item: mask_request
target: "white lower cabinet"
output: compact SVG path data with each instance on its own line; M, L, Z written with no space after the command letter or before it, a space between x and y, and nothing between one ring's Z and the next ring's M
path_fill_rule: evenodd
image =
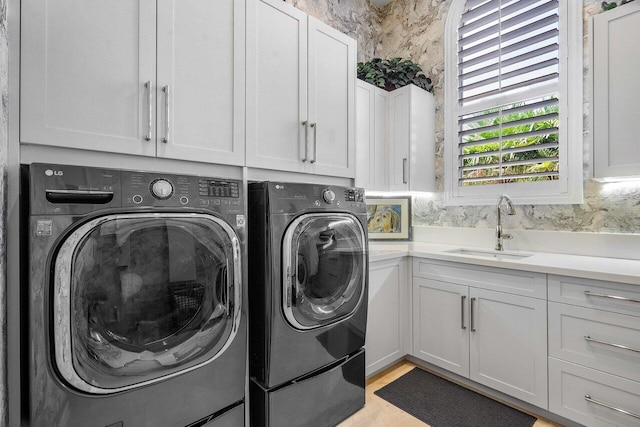
M586 426L640 426L640 289L634 285L579 278L549 275L549 410Z
M430 363L544 409L547 409L547 325L546 300L470 286L467 278L471 273L476 278L473 283L484 283L483 275L509 276L509 270L480 268L475 269L465 265L459 265L459 278L453 272L457 264L431 263L418 259L414 261L413 294L413 355ZM514 273L512 280L518 281L521 277ZM447 275L438 275L445 267ZM535 277L534 282L540 282L541 277ZM486 286L492 286L489 280Z
M640 289L637 285L443 261L415 257L410 259L411 273L406 268L406 259L375 262L370 265L370 304L367 334L367 375L383 369L406 354L575 422L589 426L640 426ZM412 280L411 295L404 284L410 273Z
M366 345L366 363L365 374L369 376L389 366L406 355L405 340L409 326L407 305L409 287L407 281L408 277L407 272L408 268L406 257L391 260L381 261L371 263L369 269L369 300Z
M590 427L595 426L640 426L640 383L600 371L550 357L549 362L549 411Z
M413 292L414 356L462 376L469 377L468 297L468 287L450 283L413 277Z
M480 383L542 408L547 409L547 358L546 301L528 297L474 288L470 288L469 293L470 314L469 325L470 350L469 357L469 378Z
M636 381L640 381L640 317L625 315L564 304L549 302L549 355L564 360L604 371Z

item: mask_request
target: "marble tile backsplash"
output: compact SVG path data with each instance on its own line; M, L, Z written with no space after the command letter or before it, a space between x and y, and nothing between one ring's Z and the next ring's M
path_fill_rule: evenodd
M386 58L401 57L410 59L418 63L433 81L436 104L436 163L435 168L437 192L429 196L414 197L413 212L413 223L420 226L445 226L491 228L495 223L495 206L463 207L445 207L443 189L444 164L443 159L444 127L443 107L444 51L444 30L446 19L452 0L431 0L427 1L395 0L383 8L377 8L367 1L326 0L322 1L300 0L285 0L295 6L357 39L360 61L376 57ZM583 0L584 34L584 96L583 115L584 203L577 205L522 205L517 207L517 216L512 218L512 228L528 230L582 231L591 232L640 233L640 181L629 183L602 183L591 179L590 153L591 149L590 120L591 91L590 86L588 17L601 12L601 0Z

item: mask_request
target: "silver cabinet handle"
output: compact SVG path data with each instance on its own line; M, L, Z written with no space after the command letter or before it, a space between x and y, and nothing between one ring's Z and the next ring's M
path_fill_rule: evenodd
M640 419L640 415L621 409L600 401L590 398L592 397L588 394L583 398L589 402L599 405L630 416L635 418Z
M584 291L585 296L599 297L618 300L623 301L627 301L631 302L640 303L640 299L637 299L625 297L620 296L603 294L597 293L593 293L589 291Z
M303 125L305 130L304 147L304 155L301 160L302 162L306 162L308 159L308 121L303 121L302 124Z
M640 353L640 349L629 347L619 344L607 342L592 338L588 335L587 335L583 338L587 341L593 342L605 345L622 349Z
M317 123L311 123L310 125L313 130L314 145L313 146L313 157L310 161L310 163L315 163L317 160Z
M461 329L466 329L465 323L464 320L464 313L465 301L466 297L465 295L461 295Z
M146 141L150 141L152 136L152 116L153 112L152 103L152 81L147 81L144 86L145 86L145 92L147 92L148 106L148 131L144 138Z
M470 329L473 333L474 332L476 331L475 327L474 316L474 301L477 299L475 298L471 298L470 301Z
M166 114L165 119L165 135L162 139L163 144L169 142L170 126L170 90L168 84L162 89L165 94L165 110Z
M408 159L407 158L403 158L403 170L402 174L403 178L403 184L407 184L407 163Z

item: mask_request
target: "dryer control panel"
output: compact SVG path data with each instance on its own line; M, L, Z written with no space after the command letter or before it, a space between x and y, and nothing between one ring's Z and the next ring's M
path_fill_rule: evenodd
M299 183L267 182L260 185L267 186L270 194L270 211L273 213L293 213L306 211L311 209L330 210L336 211L342 210L357 213L366 213L365 194L364 189L355 187L345 187L330 185L326 185Z

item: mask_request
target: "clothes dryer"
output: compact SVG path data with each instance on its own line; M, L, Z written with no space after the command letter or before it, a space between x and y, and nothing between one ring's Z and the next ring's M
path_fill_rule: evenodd
M334 425L364 406L364 349L367 311L368 261L364 191L358 188L275 182L249 184L249 257L251 264L249 275L250 309L250 376L251 424L257 426L311 426Z
M22 330L28 349L24 387L24 413L30 426L156 427L161 426L243 426L246 364L245 261L245 217L242 182L229 179L48 164L23 165L23 191L29 214L22 229L30 246L24 256L24 301L28 314Z

